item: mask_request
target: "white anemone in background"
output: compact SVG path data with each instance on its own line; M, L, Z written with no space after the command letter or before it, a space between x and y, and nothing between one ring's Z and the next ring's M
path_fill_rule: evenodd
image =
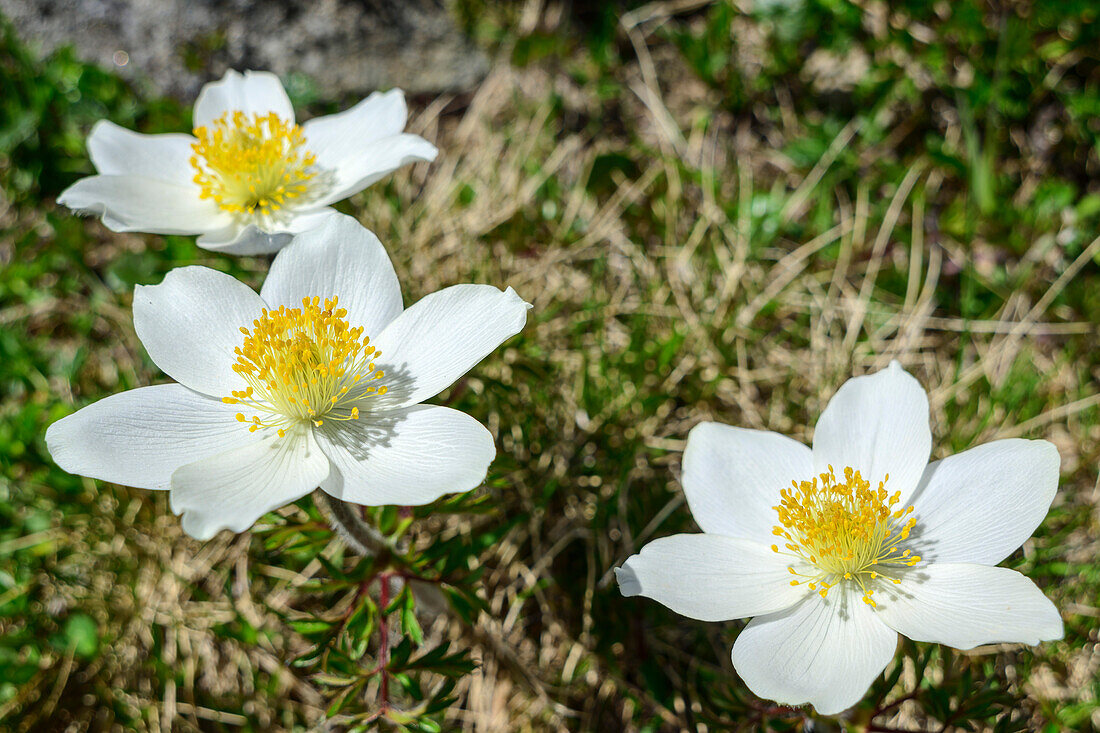
M58 202L78 211L101 215L105 225L113 231L199 235L198 244L206 249L242 254L271 253L286 245L292 235L314 227L333 210L328 206L361 190L405 164L435 159L438 149L417 135L403 133L408 114L402 91L374 93L350 109L297 124L293 108L278 78L272 73L229 70L221 80L204 85L194 106L194 134L139 135L103 119L94 126L86 146L98 174L78 181L60 195Z
M344 501L366 505L417 505L480 485L495 454L494 440L484 426L464 413L445 407L420 404L452 383L524 326L528 305L511 290L467 283L444 288L404 310L397 277L379 240L350 217L334 214L317 229L299 236L276 256L260 294L228 275L196 265L171 270L160 285L135 287L134 321L137 334L157 366L179 383L139 388L102 399L49 426L45 443L57 465L70 472L134 487L169 490L171 507L189 535L206 540L222 528L243 532L265 513L302 497L316 487Z
M683 460L683 487L692 515L704 533L676 535L652 541L615 572L624 596L645 595L686 616L708 622L754 617L738 635L732 653L734 668L754 694L786 704L812 703L820 714L836 714L857 703L895 654L899 633L912 639L966 649L990 642L1037 643L1061 638L1064 629L1058 611L1034 584L1019 572L994 566L1022 544L1045 517L1057 489L1060 457L1051 442L1014 439L995 441L930 464L929 400L917 381L894 362L886 370L850 380L835 394L817 423L811 448L780 434L702 422L690 432Z

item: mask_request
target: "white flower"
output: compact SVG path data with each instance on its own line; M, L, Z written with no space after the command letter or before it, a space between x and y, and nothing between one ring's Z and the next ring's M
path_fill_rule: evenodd
M293 108L278 78L269 72L229 72L219 81L204 85L194 107L194 134L141 135L103 120L94 125L86 147L98 174L78 181L63 192L57 201L75 210L101 215L105 225L113 231L134 231L167 234L199 234L198 244L207 249L241 254L271 253L286 245L292 235L314 227L333 210L328 206L361 190L405 164L435 159L437 148L419 136L403 133L408 113L401 90L373 94L346 111L296 124Z
M755 616L737 637L732 653L734 668L754 694L786 704L812 703L821 714L836 714L857 703L894 655L898 636L965 649L992 642L1036 643L1062 638L1062 622L1055 607L1030 580L1014 570L993 567L1020 546L1043 520L1057 489L1060 456L1050 442L1013 439L993 442L929 464L931 441L927 397L917 381L894 361L887 370L848 381L834 396L817 423L812 449L776 433L703 422L690 432L683 461L683 488L692 513L703 534L677 535L652 541L615 572L624 596L645 595L686 616L710 622Z
M134 288L135 330L155 364L180 384L150 386L107 397L49 426L46 443L57 465L70 472L134 487L170 490L170 505L190 535L205 540L223 528L242 532L263 515L318 488L344 501L368 505L417 505L480 485L496 450L490 433L473 418L451 408L418 404L447 387L525 325L528 305L513 292L486 285L456 285L431 294L405 310L393 267L377 238L349 217L334 214L317 229L299 236L276 256L260 295L228 275L201 266L172 270L159 285Z

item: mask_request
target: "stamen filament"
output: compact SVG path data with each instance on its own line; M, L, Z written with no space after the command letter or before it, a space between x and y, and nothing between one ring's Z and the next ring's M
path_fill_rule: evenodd
M265 428L277 428L281 437L286 427L307 422L320 428L326 420L341 421L358 420L363 405L370 397L386 394L387 386L374 384L385 375L373 362L381 355L359 328L348 325L346 309L338 308L338 298L326 299L322 305L319 297L303 298L301 308L264 309L260 318L254 320L252 329L240 328L245 335L242 346L235 349L237 358L232 368L248 385L245 389L231 391L232 396L221 398L224 403L242 405L254 413L249 419L243 412L236 414L237 421L248 424L251 432Z
M193 180L200 188L200 198L213 200L221 210L245 217L259 217L262 223L280 218L280 212L288 203L308 196L317 176L315 155L306 151L304 131L298 125L284 121L273 112L265 115L247 115L240 111L225 113L209 125L195 128L193 132L198 139L192 146L194 153L190 161L196 172Z
M785 539L783 552L777 544L771 546L773 552L789 556L797 563L788 567L791 574L802 580L792 580L791 585L805 584L825 598L829 589L842 581L853 583L862 591L864 603L877 608L872 586L879 578L898 584L901 580L884 572L891 567L914 567L922 558L898 546L908 537L916 523L911 506L901 509L892 508L900 501L900 492L889 495L885 488L889 475L875 489L856 471L849 467L844 468L844 482L838 482L831 466L829 470L808 481L792 481L792 488L781 490L781 503L775 507L779 521L772 534Z

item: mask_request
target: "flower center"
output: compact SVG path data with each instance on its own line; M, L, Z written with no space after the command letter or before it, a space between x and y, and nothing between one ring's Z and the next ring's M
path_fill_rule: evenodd
M272 218L291 201L305 196L309 191L311 181L318 174L314 168L315 156L304 149L305 139L302 129L298 125L285 122L273 112L266 115L250 115L237 111L224 113L209 126L195 128L193 132L198 139L192 146L194 153L190 161L196 172L193 181L201 187L201 199L213 199L222 210L235 214Z
M361 328L349 327L346 309L338 308L338 297L325 300L322 310L319 297L303 298L301 308L270 310L264 309L251 330L241 327L244 338L242 346L235 349L237 358L232 367L247 383L248 387L222 399L225 404L240 404L257 413L248 419L243 412L236 415L238 421L248 424L251 432L264 428L276 428L281 438L288 426L310 422L319 428L325 420L358 420L361 405L372 396L386 393L387 387L369 384L385 376L373 363L380 355Z
M913 506L894 509L900 498L900 491L890 496L885 488L889 475L875 489L849 466L844 469L844 481L838 481L831 465L828 471L808 481L792 481L792 488L781 490L781 503L775 508L780 524L774 527L773 534L786 540L784 553L800 560L800 569L789 566L790 573L796 576L791 585L805 584L825 598L829 589L843 580L853 581L862 590L864 602L874 607L872 582L880 577L897 584L901 581L889 574L891 567L913 567L921 558L898 545L908 537L916 522L914 517L905 518L915 510ZM772 551L780 552L779 545L772 545Z

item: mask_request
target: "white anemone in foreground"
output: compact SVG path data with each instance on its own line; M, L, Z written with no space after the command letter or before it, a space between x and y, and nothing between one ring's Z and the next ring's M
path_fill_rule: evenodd
M435 159L438 150L420 136L403 133L408 113L401 90L374 93L350 109L297 124L293 108L279 79L272 73L230 70L221 80L204 85L194 106L194 134L137 134L103 119L94 126L86 145L98 175L79 180L60 195L58 202L78 211L99 215L112 231L199 235L198 244L207 249L242 254L272 253L288 243L291 235L312 229L332 211L329 205L352 195L406 164Z
M1050 442L1013 439L995 441L930 464L929 402L920 384L894 361L886 370L847 381L834 396L817 423L811 448L775 433L702 422L690 432L683 460L683 487L691 512L703 533L674 535L649 543L615 572L624 596L645 595L686 616L708 622L754 617L738 635L732 653L734 668L754 694L786 704L812 703L821 714L836 714L857 703L894 655L898 636L965 649L992 642L1036 643L1062 638L1063 624L1055 606L1021 573L994 566L1022 544L1045 517L1057 489L1060 457Z
M445 287L404 310L396 274L379 240L350 217L335 214L319 228L299 236L275 258L260 295L228 275L200 266L172 270L160 285L135 287L134 328L155 364L179 383L150 386L107 397L49 426L45 443L57 465L70 472L134 487L169 490L171 507L190 536L206 540L222 528L243 532L263 515L318 488L344 501L367 505L417 505L480 485L495 454L494 440L485 427L464 413L445 407L420 404L452 383L524 326L528 305L511 290L472 284Z

